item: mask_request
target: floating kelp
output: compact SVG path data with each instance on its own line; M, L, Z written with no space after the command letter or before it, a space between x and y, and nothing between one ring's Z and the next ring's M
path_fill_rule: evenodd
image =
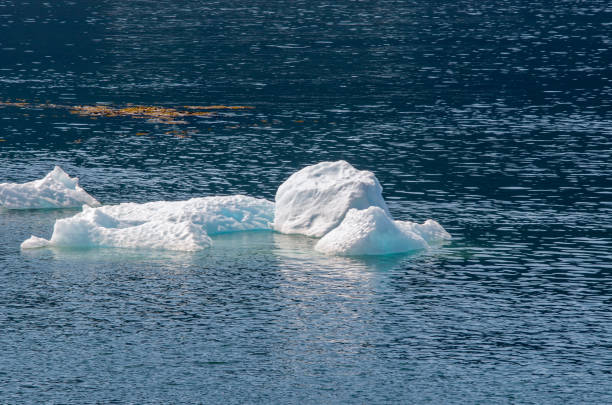
M188 124L188 121L181 119L188 117L205 117L213 115L216 111L225 110L232 110L251 109L255 107L247 106L227 106L223 105L201 106L183 106L184 110L170 107L166 107L139 105L128 104L124 107L115 107L107 105L78 105L74 106L51 104L29 103L23 100L15 101L0 101L0 106L6 106L24 108L40 108L65 109L70 111L70 113L95 119L101 117L129 117L146 120L150 122L177 125Z
M5 106L24 107L29 107L30 105L29 103L18 101L20 102L10 102L0 101L0 106Z
M190 111L183 111L172 108L137 105L132 105L122 108L115 108L101 105L89 106L74 106L70 111L71 113L89 117L106 117L129 116L129 117L150 120L156 122L170 124L187 124L188 122L178 119L183 117L194 116L202 117L212 115L214 112Z
M173 130L165 132L166 135L171 135L177 138L188 138L192 137L189 135L194 135L199 133L197 131L177 130Z
M254 107L250 106L231 106L217 105L214 105L210 106L183 106L183 107L188 109L205 110L233 110L250 109L254 109Z

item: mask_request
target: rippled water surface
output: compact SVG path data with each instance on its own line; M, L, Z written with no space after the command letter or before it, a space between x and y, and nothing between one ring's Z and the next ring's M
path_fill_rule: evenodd
M56 164L80 178L82 186L103 203L185 199L197 196L243 194L273 199L277 186L298 168L321 161L343 159L377 174L394 217L405 220L437 219L453 236L451 243L419 254L369 258L333 258L312 253L313 239L259 232L214 237L215 249L194 254L109 249L20 251L19 244L32 234L49 237L54 221L77 211L0 211L0 402L139 403L611 403L612 395L612 8L607 1L275 1L30 1L0 0L0 101L27 105L0 104L0 182L23 182L42 177ZM70 114L70 105L126 106L130 104L163 107L241 105L251 109L222 110L174 124L125 116L93 117Z

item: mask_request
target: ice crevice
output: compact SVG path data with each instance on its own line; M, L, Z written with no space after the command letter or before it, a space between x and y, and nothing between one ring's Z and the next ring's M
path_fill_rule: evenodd
M314 247L319 253L339 255L381 255L406 252L428 248L433 244L451 238L442 226L432 219L421 224L393 219L382 196L382 188L374 173L356 169L345 161L321 163L306 167L291 175L277 190L274 202L242 195L193 198L186 201L160 201L141 204L131 203L102 206L78 186L78 179L70 177L58 167L43 179L19 185L0 183L0 204L8 208L57 208L79 203L84 209L72 217L56 220L50 240L33 236L21 244L22 250L48 246L67 247L97 247L138 248L195 251L213 247L211 236L229 232L262 230L320 238ZM40 203L53 200L56 205Z

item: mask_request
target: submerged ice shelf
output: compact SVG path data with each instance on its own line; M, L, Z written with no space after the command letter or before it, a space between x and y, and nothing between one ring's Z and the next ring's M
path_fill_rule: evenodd
M161 201L142 204L130 203L95 208L84 205L82 212L68 218L57 220L51 238L45 239L33 236L21 244L22 249L50 246L67 247L108 247L141 248L192 251L205 249L214 246L210 236L230 232L264 230L321 238L314 247L320 253L342 255L382 255L425 249L431 245L451 237L437 221L429 220L423 224L393 220L382 195L382 187L372 172L358 170L345 161L321 163L307 167L293 174L278 189L274 202L241 195L216 197L206 197L174 202ZM78 189L91 198L90 205L97 205L96 201L76 185L76 179L70 179ZM30 197L35 200L38 196L34 192Z
M9 209L43 209L66 208L80 207L84 205L95 206L100 206L99 202L79 186L77 177L72 178L56 165L53 170L41 179L21 184L11 183L0 183L0 206Z

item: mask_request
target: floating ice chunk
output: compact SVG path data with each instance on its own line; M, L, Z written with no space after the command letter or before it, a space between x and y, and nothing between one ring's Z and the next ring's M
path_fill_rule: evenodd
M282 233L295 234L302 234L313 237L321 237L340 224L350 209L363 209L373 206L380 207L383 212L388 214L388 208L382 197L382 188L374 174L368 171L359 171L345 161L325 162L304 168L290 176L278 189L275 198L276 202L274 222L274 229Z
M405 232L411 232L416 234L423 238L428 244L434 244L451 239L451 235L436 221L432 219L428 219L422 224L420 224L408 221L394 221L395 224Z
M154 220L136 225L128 226L101 212L97 209L84 206L84 211L76 216L56 221L53 234L49 241L33 236L22 243L21 247L24 249L48 246L69 247L111 247L134 248L145 248L190 251L201 250L211 245L211 240L201 228L188 221L173 223L175 222Z
M409 222L395 221L380 207L370 207L364 210L351 209L340 225L328 233L315 245L315 249L323 253L352 256L363 255L381 255L405 252L428 248L430 242L440 241L451 237L436 221L429 220L422 224L417 224Z
M227 232L257 230L270 230L273 218L274 204L266 200L237 195L238 196L196 198L186 201L168 202L162 201L142 204L130 203L95 208L83 207L83 212L69 218L56 220L52 237L48 241L34 236L21 244L23 249L47 246L78 247L109 247L142 248L190 251L200 250L211 246L209 235Z
M0 183L0 206L9 209L44 209L61 208L80 207L85 204L91 206L100 206L99 202L81 188L78 184L78 177L70 178L60 167L56 167L42 179L37 180L22 184L10 183Z
M49 240L43 238L37 237L32 235L32 236L21 244L21 248L24 249L34 249L49 246L50 242Z
M382 188L374 174L368 171L359 171L345 161L325 162L304 168L291 176L279 188L276 194L274 229L283 233L296 233L321 238L314 247L318 251L331 254L346 255L379 255L404 252L426 248L431 244L451 237L436 221L429 220L422 224L393 220L382 197Z

